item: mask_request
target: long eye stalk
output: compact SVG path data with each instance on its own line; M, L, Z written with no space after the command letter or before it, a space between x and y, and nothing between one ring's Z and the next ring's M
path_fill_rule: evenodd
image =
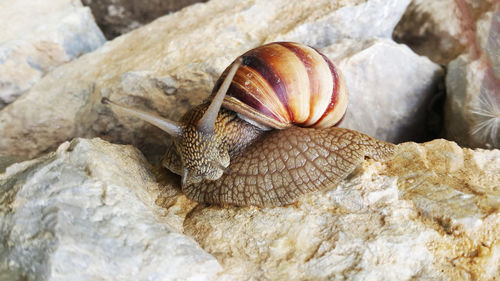
M161 117L155 114L132 108L122 105L113 102L107 98L102 98L101 103L110 105L114 108L120 110L149 123L156 126L166 132L173 137L180 137L182 133L182 126L178 123Z
M221 106L223 102L224 98L235 75L237 70L241 64L241 57L234 62L234 63L224 81L214 97L210 105L206 111L203 116L198 122L197 129L205 133L210 134L214 133L215 122Z

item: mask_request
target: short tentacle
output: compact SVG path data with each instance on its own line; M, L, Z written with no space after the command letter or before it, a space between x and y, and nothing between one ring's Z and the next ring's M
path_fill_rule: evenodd
M230 85L237 70L241 64L241 59L237 59L234 63L224 81L222 85L216 94L213 98L210 105L202 117L197 124L197 129L205 133L210 134L214 133L215 122L220 109L227 91Z

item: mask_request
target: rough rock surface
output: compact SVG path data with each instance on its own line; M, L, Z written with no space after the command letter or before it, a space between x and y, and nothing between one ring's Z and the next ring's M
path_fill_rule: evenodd
M394 29L401 17L410 1L406 0L396 1L370 0L372 1L354 1L349 5L345 5L322 17L297 23L293 28L275 36L270 36L272 40L269 39L265 41L294 41L320 48L328 46L342 39L351 39L364 40L374 38L391 38Z
M396 41L409 45L418 54L427 56L437 63L446 64L462 53L466 47L466 44L455 0L412 0L401 20L396 27L394 31L394 37ZM495 0L484 0L480 1L464 1L473 4L469 6L473 19L478 19L494 5Z
M0 280L213 280L221 267L213 257L202 250L191 238L179 233L179 219L171 212L167 213L154 203L160 193L158 185L141 153L129 146L112 145L99 139L88 140L77 139L61 145L57 151L37 159L12 165L0 177Z
M93 53L58 68L47 75L24 97L0 112L0 155L32 157L54 149L61 142L77 136L92 137L97 135L117 142L132 143L148 156L162 154L167 137L158 130L135 119L114 113L99 103L102 96L107 96L118 102L156 111L171 119L178 120L187 109L200 103L202 98L207 97L217 77L232 60L244 51L270 41L278 40L295 40L312 44L322 49L352 34L356 34L354 41L362 42L364 37L389 36L391 30L398 20L397 14L403 12L409 1L384 1L376 0L333 2L325 0L311 2L282 0L271 2L262 0L233 2L225 0L216 0L188 7L178 12L161 18L148 25L117 38ZM350 14L363 19L361 27L353 24L351 19L342 18L340 11L347 8ZM367 112L365 108L359 111L353 104L349 111ZM417 58L413 63L420 65ZM342 33L336 32L345 28Z
M436 140L425 144L405 143L398 146L398 154L393 160L384 163L365 161L358 170L341 184L303 197L296 203L286 207L261 209L252 207L242 208L198 207L187 217L184 226L186 233L193 236L205 250L214 255L224 268L221 280L367 280L497 280L500 271L500 150L491 151L462 149L452 142L441 140Z
M205 2L208 0L120 0L82 0L83 4L90 7L94 16L98 24L107 38L112 39L150 22L155 19L166 14L176 11L186 6L199 2Z
M446 137L464 146L472 147L495 148L500 148L500 38L500 11L494 13L488 11L478 22L478 43L486 50L478 57L470 52L458 57L449 64L446 78L447 96L445 110L446 124Z
M354 40L347 40L330 46L323 51L331 57L336 60L346 79L349 91L349 103L347 112L340 126L357 130L382 140L386 140L397 143L405 141L426 141L429 134L426 125L427 113L439 83L444 74L442 68L425 57L419 56L412 52L406 45L398 44L388 39L377 39L361 43Z
M395 158L386 162L364 161L345 181L321 191L305 195L292 205L274 208L197 206L173 189L159 187L160 182L169 184L168 174L162 174L163 179L153 177L152 171L142 155L130 146L113 145L101 140L76 139L70 143L66 142L55 152L34 160L11 165L0 178L0 280L71 280L101 278L108 280L147 280L298 280L497 280L500 271L500 150L473 150L460 148L453 142L438 140L422 144L406 143L398 145ZM194 238L207 253L180 231Z
M0 1L0 21L3 27L0 33L0 108L13 101L28 90L49 71L58 66L93 50L99 47L106 41L102 33L95 23L92 15L89 9L82 6L79 0L54 0L48 1L19 0L17 1Z

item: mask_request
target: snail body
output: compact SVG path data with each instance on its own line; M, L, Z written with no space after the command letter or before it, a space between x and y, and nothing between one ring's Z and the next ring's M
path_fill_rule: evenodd
M345 178L367 157L378 161L388 159L394 153L394 144L382 142L359 132L343 128L333 127L322 129L292 127L282 131L274 130L263 135L245 149L243 153L238 154L231 158L230 173L224 173L221 178L215 181L204 181L200 184L191 184L183 187L182 191L190 198L196 201L221 205L258 206L271 207L293 203L301 195L338 183Z
M392 155L394 145L380 141L355 131L334 127L342 118L347 108L347 89L342 75L324 55L312 48L292 42L280 42L269 44L250 50L235 60L220 77L209 100L186 113L179 122L170 121L155 115L113 103L106 98L102 101L159 127L173 137L174 144L164 155L163 166L182 177L182 190L190 198L199 202L238 205L277 206L294 202L300 195L340 181L353 171L366 156L380 161Z

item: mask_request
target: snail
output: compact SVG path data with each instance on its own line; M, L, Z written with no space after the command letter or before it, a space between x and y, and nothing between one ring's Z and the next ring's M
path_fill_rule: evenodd
M112 102L104 97L102 102L150 123L158 127L173 137L173 146L166 151L162 165L181 177L182 192L188 197L196 201L221 205L255 206L280 206L294 202L300 195L337 183L349 175L366 156L380 161L386 159L394 153L394 145L352 130L334 127L343 117L347 107L347 89L343 76L328 58L313 48L292 42L275 42L255 48L238 57L223 73L216 83L209 100L187 112L178 122L167 120L159 116Z

